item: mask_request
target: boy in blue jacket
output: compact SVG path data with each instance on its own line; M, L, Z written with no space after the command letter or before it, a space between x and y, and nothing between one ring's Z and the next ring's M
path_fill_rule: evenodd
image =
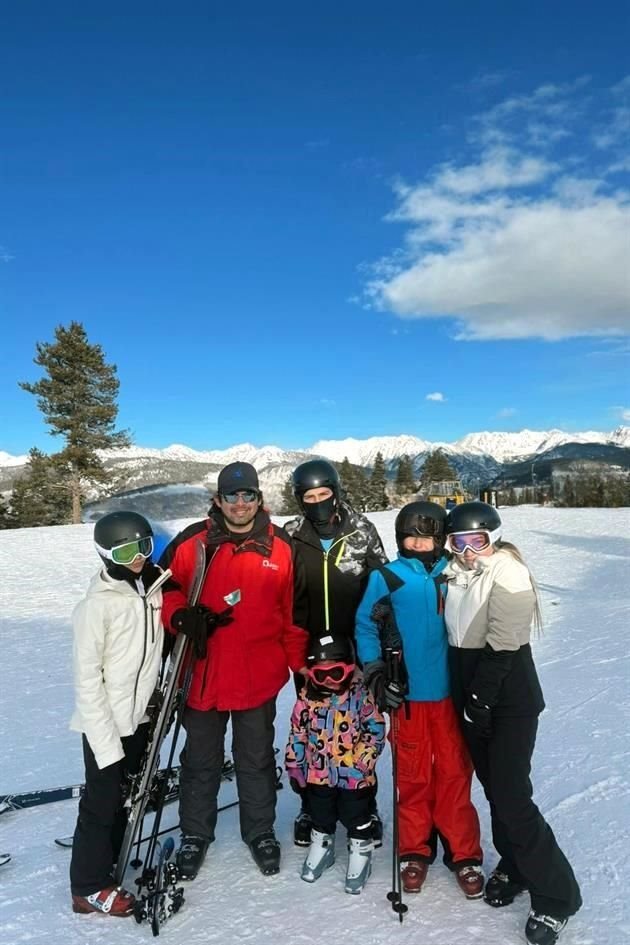
M447 562L443 554L446 512L441 506L430 502L412 502L399 511L395 524L398 559L371 574L356 619L356 639L359 658L364 667L365 682L374 694L378 704L392 713L392 737L396 739L399 843L403 889L410 893L420 891L435 856L435 830L440 835L445 851L444 862L454 872L460 887L468 899L480 898L483 893L482 855L478 817L470 799L472 767L450 696L448 669L448 645L443 615L444 601L440 575ZM401 686L387 677L386 650L401 652L400 677L406 692L406 701Z

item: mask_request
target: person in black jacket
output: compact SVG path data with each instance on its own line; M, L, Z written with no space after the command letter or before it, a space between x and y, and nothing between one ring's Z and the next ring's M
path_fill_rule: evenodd
M311 640L329 634L354 638L355 615L365 589L369 572L382 566L388 560L376 528L365 516L356 512L342 497L339 476L333 465L322 458L304 462L294 470L292 478L294 494L303 514L285 523L284 528L294 542L297 556L301 563L306 592L295 593L294 623L307 630ZM302 810L294 824L294 840L297 846L308 846L310 842L311 821L302 797ZM380 845L382 829L373 799L372 812L375 823L374 840ZM302 679L295 681L298 691L303 683Z
M545 706L530 647L531 622L540 620L537 596L531 575L515 546L501 540L501 519L496 509L482 502L469 502L452 509L447 520L447 548L455 557L442 573L447 579L445 618L448 632L452 695L477 774L490 805L493 841L501 859L485 885L485 902L496 907L509 905L520 892L529 891L532 904L524 933L530 945L555 945L568 920L582 905L580 890L570 865L533 800L530 773L539 715Z

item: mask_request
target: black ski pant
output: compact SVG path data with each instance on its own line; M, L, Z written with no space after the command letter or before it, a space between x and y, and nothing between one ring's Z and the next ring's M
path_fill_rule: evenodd
M352 790L342 789L325 785L308 785L304 790L314 830L333 835L338 821L343 825L351 838L362 838L371 837L372 827L370 812L370 800L373 795L371 788Z
M569 863L559 846L552 831L532 799L531 762L539 720L534 716L512 717L494 716L492 738L483 739L476 736L471 724L464 723L464 733L478 778L482 785L490 807L493 843L501 858L496 868L529 890L532 908L537 912L564 919L576 913L582 904L579 886Z
M274 724L277 702L274 697L261 706L248 710L219 711L215 709L204 711L186 708L183 721L186 732L186 742L180 757L180 824L183 835L203 837L210 842L214 840L217 817L217 800L224 757L225 734L228 721L231 717L233 742L232 748L239 802L241 838L248 844L261 834L273 829L276 804L276 774L274 748Z
M113 884L113 871L121 846L127 822L126 812L123 806L123 788L127 773L136 773L139 769L148 737L149 723L140 725L134 734L121 739L125 755L123 759L102 769L98 768L94 754L84 734L82 739L85 768L85 790L79 802L78 818L73 839L70 873L71 890L73 894L83 896L91 895Z

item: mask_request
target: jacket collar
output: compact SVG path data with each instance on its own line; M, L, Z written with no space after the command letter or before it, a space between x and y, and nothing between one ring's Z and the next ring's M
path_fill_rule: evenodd
M339 506L340 520L336 531L332 536L328 536L328 540L336 542L351 534L357 529L359 522L358 514L344 501L340 499ZM321 550L321 538L317 531L309 520L302 516L293 537L320 550Z
M216 549L221 545L229 542L235 545L234 554L251 550L265 557L270 557L272 552L273 536L273 527L268 512L262 508L257 511L252 528L249 532L243 534L231 532L227 526L222 512L217 508L211 512L207 520L206 544L211 549Z
M431 577L436 577L444 571L447 564L447 560L443 555L438 558L431 569L427 571L421 561L411 558L407 558L399 554L397 559L403 566L411 568L414 572Z

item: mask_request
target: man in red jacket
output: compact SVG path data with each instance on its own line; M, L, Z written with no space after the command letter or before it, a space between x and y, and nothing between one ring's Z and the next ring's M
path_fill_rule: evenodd
M173 633L182 632L192 639L196 658L184 716L186 742L181 757L180 796L180 822L183 836L176 860L183 879L194 879L214 838L217 815L217 798L224 755L224 740L227 723L231 716L234 760L239 800L241 836L264 875L279 872L280 847L273 830L276 803L274 729L277 694L289 678L289 669L295 672L304 669L308 635L293 623L294 565L292 545L284 532L272 524L263 505L256 469L248 463L230 463L219 473L217 493L207 519L185 528L165 550L161 563L170 568L180 588L189 588L195 565L197 543L202 539L206 549L206 574L197 607L190 607L182 589L170 590L164 594L163 623Z

